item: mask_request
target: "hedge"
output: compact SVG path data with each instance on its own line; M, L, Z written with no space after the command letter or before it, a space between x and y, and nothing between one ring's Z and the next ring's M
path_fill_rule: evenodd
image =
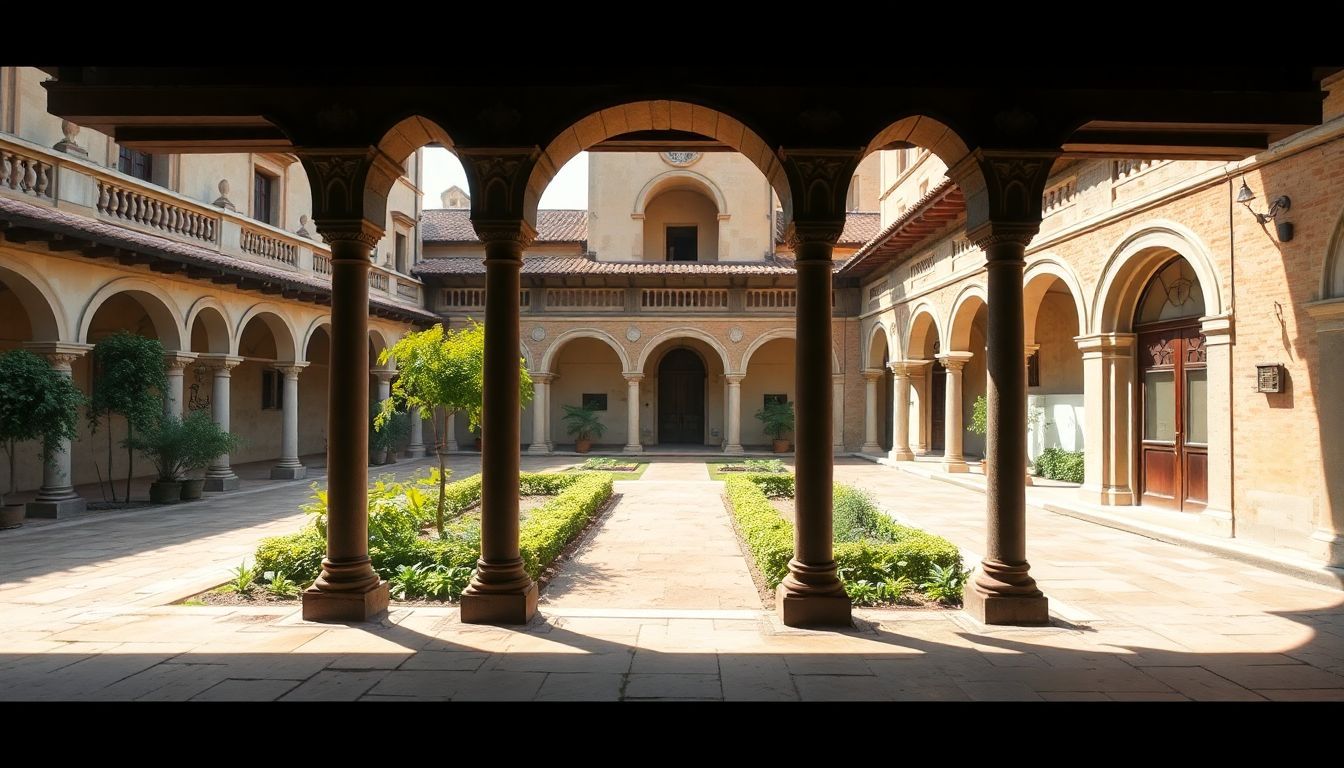
M836 539L835 558L843 582L866 581L876 583L905 576L917 585L931 577L933 566L961 569L961 558L958 549L948 540L893 521L880 511L865 492L837 483L833 490ZM727 494L731 510L755 562L770 588L774 588L787 574L787 564L793 553L795 527L782 517L769 500L766 489L781 490L777 475L744 474L726 479ZM787 486L791 498L793 479L789 475Z
M1035 474L1045 478L1080 484L1084 482L1084 472L1085 468L1083 452L1069 452L1057 447L1052 447L1043 451L1034 464Z

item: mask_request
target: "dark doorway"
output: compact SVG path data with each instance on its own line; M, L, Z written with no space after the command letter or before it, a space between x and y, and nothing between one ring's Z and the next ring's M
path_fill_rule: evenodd
M941 452L945 450L946 380L946 369L936 360L932 365L930 395L930 425L929 446L931 452Z
M667 353L661 362L658 375L658 422L659 426L658 443L663 444L686 443L704 445L705 397L706 371L703 361L691 349L679 348Z
M667 261L697 261L697 226L670 226L666 228Z

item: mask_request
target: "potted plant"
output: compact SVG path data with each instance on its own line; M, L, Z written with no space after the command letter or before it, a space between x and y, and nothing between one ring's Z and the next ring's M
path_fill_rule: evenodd
M795 421L793 403L785 401L769 401L754 416L763 423L763 431L773 439L773 451L777 453L786 453L790 448L790 441L783 437L794 429Z
M575 450L579 453L587 453L591 449L593 438L601 438L604 434L607 427L600 419L598 409L580 406L563 405L564 415L562 419L565 425L567 434L575 436Z
M409 414L404 411L394 411L386 419L376 420L370 435L370 446L372 463L378 464L395 462L397 447L409 436L410 430Z
M63 440L76 438L77 408L86 401L71 380L55 370L42 358L25 350L14 350L0 355L0 443L7 453L10 485L15 485L15 454L18 443L38 439L43 462L49 460ZM24 518L24 506L5 504L3 493L0 493L0 528L18 527Z
M978 395L973 404L971 422L966 427L966 431L982 436L987 434L987 399L985 394ZM986 476L989 475L991 460L986 449L982 462L982 468Z
M185 436L184 444L186 456L182 471L180 499L185 500L199 499L203 496L204 477L194 474L202 472L214 458L223 454L236 452L241 442L238 437L220 428L205 411L193 411L182 423Z
M156 504L176 503L181 498L181 478L187 465L186 431L181 420L173 416L161 416L124 440L127 448L139 451L147 456L156 469L156 480L150 485L150 501Z

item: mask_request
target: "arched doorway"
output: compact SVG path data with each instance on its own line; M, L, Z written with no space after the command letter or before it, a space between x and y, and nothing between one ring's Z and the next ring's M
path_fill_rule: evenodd
M663 357L658 370L658 408L659 444L704 444L706 372L705 364L697 354L689 348L680 347L670 351Z
M1187 511L1201 511L1208 500L1208 386L1205 338L1198 319L1205 314L1204 296L1197 276L1188 261L1178 256L1164 264L1146 284L1134 318L1137 345L1139 392L1137 461L1141 503Z

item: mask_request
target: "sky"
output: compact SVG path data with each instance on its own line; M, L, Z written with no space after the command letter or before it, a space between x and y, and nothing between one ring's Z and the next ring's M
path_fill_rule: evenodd
M588 152L582 152L567 163L547 187L539 203L540 209L586 209L588 192ZM451 186L456 185L470 193L460 161L447 149L432 146L424 151L424 173L422 181L424 197L423 208L429 209L442 207L440 196L442 192Z

